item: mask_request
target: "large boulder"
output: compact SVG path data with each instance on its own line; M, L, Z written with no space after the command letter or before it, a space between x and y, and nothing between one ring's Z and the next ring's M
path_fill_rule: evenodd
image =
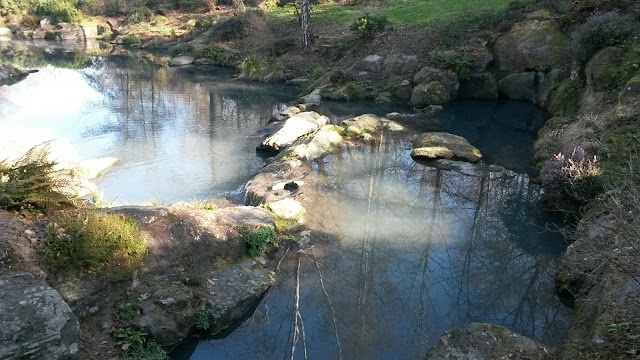
M443 132L429 132L421 135L414 143L413 149L411 153L412 158L418 160L431 160L446 159L464 161L474 163L481 159L482 155L479 150L472 145L463 137Z
M291 155L309 161L315 160L325 156L332 152L342 143L343 139L341 134L344 130L344 128L336 125L325 125L317 132L313 136L310 140L300 144L294 145L291 150Z
M413 87L410 81L406 79L404 79L399 81L394 87L392 91L394 96L398 98L399 99L405 100L409 100L411 97L411 95Z
M489 72L478 73L472 74L460 84L460 97L468 99L476 99L489 100L498 98L498 83L494 75Z
M449 330L443 335L439 339L426 356L426 360L439 360L443 359L456 360L530 359L545 360L554 358L545 346L531 339L513 332L501 326L483 323L473 323L462 329Z
M27 273L12 272L0 275L0 288L2 292L0 299L0 359L63 359L74 358L78 350L78 341L79 323L69 307L63 300L58 292L52 288L43 279L38 279Z
M11 29L4 27L0 27L0 41L4 41L9 40L11 39L13 34L12 33Z
M542 73L538 73L538 75L541 79L536 100L539 105L545 108L549 106L551 98L552 93L557 89L564 80L568 78L570 74L568 70L559 68L553 69L546 74Z
M359 68L364 71L370 72L377 73L381 72L383 68L384 58L378 55L373 54L364 58L361 62Z
M536 73L532 72L524 72L520 73L516 73L508 75L499 82L499 91L508 97L508 98L516 100L524 100L535 101L537 90L537 80Z
M613 85L613 79L617 71L623 60L624 52L621 48L615 47L608 47L597 52L587 63L585 67L585 71L587 86L594 91L603 91Z
M353 118L343 121L342 125L345 127L345 134L350 135L354 135L359 136L373 132L377 131L382 130L384 124L382 120L378 116L371 114L364 114Z
M419 68L419 62L417 56L398 53L397 54L393 54L386 57L383 63L383 72L385 75L408 76L412 76Z
M515 24L509 33L498 38L494 45L495 66L501 71L520 72L534 70L547 70L567 60L566 46L568 39L566 35L561 32L559 24L553 20L545 20L529 19Z
M315 112L302 112L286 120L282 128L262 142L256 149L260 151L271 152L278 152L289 146L301 137L314 132L330 122L330 119Z
M425 66L416 73L413 79L414 83L418 85L413 88L411 98L411 104L417 108L423 108L432 105L441 105L453 100L457 96L460 85L456 74L450 70L446 70Z

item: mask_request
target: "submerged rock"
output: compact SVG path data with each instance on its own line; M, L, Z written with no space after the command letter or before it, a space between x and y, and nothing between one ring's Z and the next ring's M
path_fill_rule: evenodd
M431 132L422 134L414 144L414 147L411 153L412 158L420 160L429 160L446 159L466 161L474 163L483 157L479 150L473 146L463 137L443 132Z
M298 139L303 136L307 135L319 129L330 122L328 118L315 112L302 112L286 120L282 128L262 142L262 144L257 147L257 150L268 152L278 152L291 145Z
M27 273L11 272L0 276L0 288L2 292L0 299L0 359L62 359L75 357L78 350L78 338L79 326L78 321L67 304L63 300L59 293L48 285L44 280L37 279L32 275Z
M443 359L456 360L485 360L508 359L537 359L541 360L554 358L546 347L531 339L513 332L501 326L483 323L473 323L462 329L451 330L442 335L426 356L426 360L439 360Z

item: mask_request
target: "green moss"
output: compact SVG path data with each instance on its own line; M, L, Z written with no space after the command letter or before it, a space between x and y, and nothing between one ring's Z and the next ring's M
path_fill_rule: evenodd
M580 103L584 87L584 83L578 79L567 79L560 84L558 88L554 93L551 101L550 110L553 115L558 116L574 115L578 113L580 108Z
M210 319L212 312L211 310L203 307L196 310L195 315L195 321L194 325L196 329L201 330L206 330L210 328L211 322L210 324Z
M293 226L297 223L297 219L285 219L278 216L275 216L275 226L276 230L281 231L279 232L285 231Z
M612 75L613 84L618 88L624 86L626 82L636 75L640 74L640 43L632 43L626 45L624 48L625 52L623 58L622 63Z
M264 226L254 229L250 229L245 226L239 226L238 228L242 236L248 251L250 257L254 257L264 253L277 244L277 236L273 227L269 226Z
M123 45L132 45L140 42L140 40L137 36L130 34L126 34L128 35L124 35L121 39L121 41Z

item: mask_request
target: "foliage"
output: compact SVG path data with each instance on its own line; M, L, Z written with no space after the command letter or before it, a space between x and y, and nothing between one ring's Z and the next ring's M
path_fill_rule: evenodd
M275 230L270 226L262 226L256 229L250 229L245 226L239 226L239 230L242 236L250 256L252 257L257 256L266 252L273 246L277 245L277 239Z
M250 80L261 80L264 76L268 69L268 65L265 59L259 55L253 54L255 55L250 55L243 60L238 67L239 71L240 69L241 76Z
M195 323L194 325L196 329L201 330L206 330L210 328L210 317L212 313L213 312L209 309L205 308L199 308L195 313Z
M558 116L572 115L577 114L580 108L580 101L584 87L583 81L578 79L567 79L561 83L556 91L555 91L551 100L550 111L553 115Z
M352 31L359 33L362 38L368 41L372 40L377 33L384 32L389 22L386 16L376 16L367 14L357 19L351 24L350 29Z
M66 170L55 170L57 164L48 159L48 149L44 147L35 147L28 150L22 157L11 163L0 161L0 209L22 209L35 208L39 209L56 208L72 205L73 199L63 193L63 189L68 186L73 172Z
M205 8L208 10L209 2L206 0L173 0L174 7L177 9L186 10L193 10Z
M49 16L55 22L79 23L82 19L82 14L75 6L75 4L70 1L62 0L41 0L36 3L34 11L36 15L45 16Z
M633 43L625 45L625 53L623 57L622 64L618 68L614 76L613 83L619 86L623 85L630 79L636 75L640 73L640 43Z
M118 320L125 321L133 319L137 315L139 303L137 296L133 295L129 295L119 299L114 303L113 309L113 313Z
M364 99L366 95L366 91L365 84L361 82L355 80L351 80L341 85L334 87L326 89L322 92L322 98L330 100L336 100L351 101L359 99Z
M80 271L84 270L97 271L103 271L110 276L126 275L138 266L146 252L144 240L137 223L124 215L83 210L64 212L53 218L51 223L47 227L47 237L40 250L41 256L45 263L51 268L58 271Z
M276 39L270 44L268 49L269 55L277 57L281 56L292 50L296 46L297 40L293 37L285 37Z
M588 60L596 51L605 47L618 44L633 34L636 27L633 17L622 14L616 11L609 11L595 14L588 18L586 22L577 27L571 35L568 47L569 52L573 59L582 62Z
M600 176L602 172L597 156L587 156L584 150L578 147L574 149L571 154L561 153L556 154L553 158L546 161L541 170L541 178L542 184L545 190L545 199L552 208L562 209L572 215L577 215L581 207L587 204L599 194L602 189L602 184Z
M348 83L354 81L354 80L353 76L349 73L345 71L339 70L338 70L331 74L330 79L331 83L335 85L340 85Z
M454 71L458 76L459 80L467 80L471 74L473 70L473 58L467 54L447 53L442 53L438 54L437 58L437 62L440 67Z
M138 7L140 8L133 9L129 15L126 20L128 24L137 24L143 22L150 22L153 16L153 14L150 9L149 9L145 7Z
M132 34L126 34L128 35L124 35L121 39L122 44L127 45L132 45L140 42L140 39L136 36Z
M328 68L317 66L311 70L311 74L310 74L313 79L317 79L321 77L326 74L329 70Z
M117 329L115 333L116 343L121 346L124 352L124 360L138 360L142 359L149 360L169 360L168 353L164 350L152 339L144 332L133 327L129 326Z
M200 51L200 56L210 61L213 65L230 66L235 62L235 55L221 47L213 45L205 47Z

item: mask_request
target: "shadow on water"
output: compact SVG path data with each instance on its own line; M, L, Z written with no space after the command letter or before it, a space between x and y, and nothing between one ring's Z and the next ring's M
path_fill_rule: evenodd
M445 330L475 322L497 323L551 345L557 345L567 328L571 314L554 293L553 262L563 248L563 237L544 228L554 220L542 209L540 189L525 175L509 171L469 175L427 167L411 161L409 140L404 136L382 136L380 143L343 151L316 164L314 168L328 179L321 192L329 205L314 207L313 211L328 215L316 227L327 232L313 233L313 248L285 253L276 276L278 282L269 291L253 315L226 338L202 341L189 358L269 359L286 357L320 359L334 358L401 359L420 358Z

